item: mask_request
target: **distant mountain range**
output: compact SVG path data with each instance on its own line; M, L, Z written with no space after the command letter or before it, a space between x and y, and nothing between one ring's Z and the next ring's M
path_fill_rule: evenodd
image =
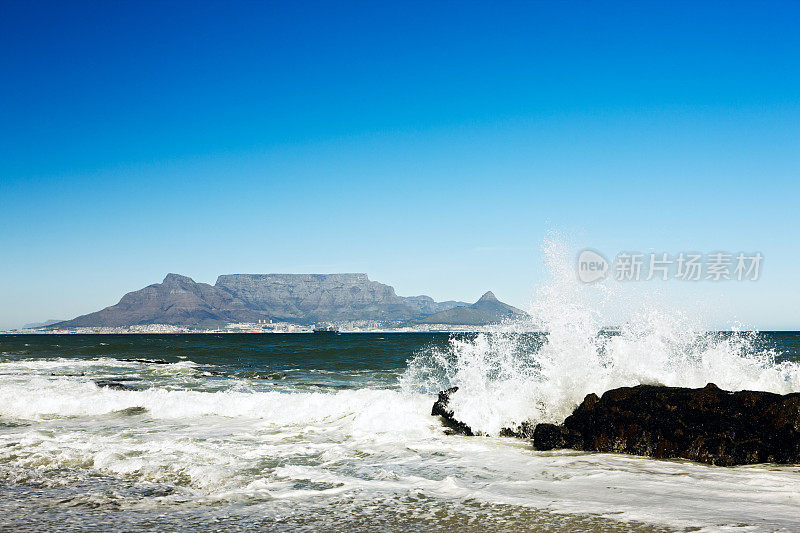
M467 306L457 306L428 316L417 320L417 323L459 325L484 325L499 322L505 319L512 319L519 318L525 315L522 311L498 300L492 292L488 291L474 304Z
M169 273L163 281L124 295L118 303L99 311L56 324L57 327L119 327L149 324L167 324L200 328L215 327L234 322L255 322L261 320L283 321L304 324L323 322L375 321L387 324L416 323L482 325L525 315L522 311L499 301L490 291L474 304L457 301L437 302L427 296L402 297L396 295L393 287L371 280L363 273L339 274L235 274L219 276L214 286L196 282L189 277Z
M31 323L26 324L21 327L24 329L31 329L44 327L63 322L63 320L55 319L50 319L43 322Z

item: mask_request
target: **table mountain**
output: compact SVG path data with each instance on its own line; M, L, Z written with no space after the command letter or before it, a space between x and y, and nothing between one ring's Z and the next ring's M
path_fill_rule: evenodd
M369 279L366 273L352 274L236 274L219 276L215 286L226 291L242 301L251 309L264 313L274 319L297 322L371 320L393 322L405 321L463 304L462 302L436 302L428 296L402 297L396 295L393 287Z
M465 316L466 322L446 322L436 321L431 323L475 324L477 315L483 323L496 322L499 317L516 316L522 312L499 301L489 292L474 304L456 301L437 302L427 296L404 297L396 295L393 287L371 280L363 273L338 274L232 274L219 276L215 285L196 282L189 277L169 273L162 282L126 294L116 305L57 324L57 327L87 327L92 326L119 327L148 324L168 324L201 328L217 326L232 322L254 322L260 320L286 321L302 324L364 320L395 324L413 322L452 311L472 313Z

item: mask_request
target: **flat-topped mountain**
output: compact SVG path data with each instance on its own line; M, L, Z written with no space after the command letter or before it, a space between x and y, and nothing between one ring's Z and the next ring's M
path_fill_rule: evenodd
M428 296L402 297L396 295L393 287L371 280L363 273L347 274L235 274L219 276L215 286L243 301L248 308L264 313L273 319L298 322L370 320L383 321L405 321L464 304L463 302L436 302Z
M490 292L474 304L456 301L437 302L427 296L404 297L396 295L393 287L371 280L363 273L338 274L232 274L219 276L215 285L196 282L189 277L169 273L162 282L126 294L116 305L57 324L58 327L119 327L149 324L166 324L195 327L214 327L233 322L255 322L259 320L283 321L304 324L363 320L394 324L416 322L454 310L468 310L467 322L429 322L447 324L477 324L476 315L484 323L495 322L521 311L500 302Z

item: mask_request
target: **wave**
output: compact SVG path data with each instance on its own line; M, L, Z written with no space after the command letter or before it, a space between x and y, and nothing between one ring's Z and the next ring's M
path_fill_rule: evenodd
M404 387L429 393L455 386L460 390L449 401L456 418L482 433L496 436L503 427L513 427L524 421L561 423L589 392L600 394L612 388L642 384L700 387L712 382L727 390L753 389L782 393L800 391L800 365L792 362L776 362L776 352L763 348L758 332L709 332L696 321L689 320L687 311L655 303L655 298L644 295L617 332L605 333L603 322L608 308L631 306L613 282L595 285L582 284L577 278L572 261L573 255L563 242L551 238L544 246L548 279L536 292L530 310L530 322L504 325L492 332L479 334L473 338L452 338L447 350L434 350L417 355L410 363L403 380ZM533 330L542 332L538 334L524 334Z
M210 416L259 420L281 427L349 418L353 424L364 426L371 431L396 431L415 424L422 417L414 416L407 420L397 415L409 413L409 403L419 399L418 395L410 396L395 390L367 389L353 389L323 392L252 391L231 389L222 391L172 390L156 387L137 391L115 390L97 387L94 383L65 378L32 377L15 382L5 382L0 389L0 416L20 420L40 420L61 417L92 417L143 408L152 419L187 420Z
M429 415L429 398L422 395L409 395L397 390L362 389L321 392L246 391L230 390L213 392L154 388L138 391L111 390L69 378L27 377L23 380L5 381L0 389L0 420L14 420L18 424L0 436L0 481L22 479L44 469L50 473L39 481L57 484L74 482L72 472L86 470L153 483L166 483L222 499L245 497L260 492L253 484L263 479L271 498L282 491L294 491L297 487L277 467L284 463L310 464L325 469L349 469L353 454L367 456L402 443L426 440L441 433L438 422Z

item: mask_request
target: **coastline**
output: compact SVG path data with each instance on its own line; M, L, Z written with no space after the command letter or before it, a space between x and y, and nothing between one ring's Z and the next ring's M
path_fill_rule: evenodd
M269 327L261 327L255 324L232 324L223 328L207 329L199 329L163 324L157 324L121 327L81 327L60 329L47 327L41 328L23 328L11 330L0 331L0 335L50 335L54 334L65 335L78 334L87 335L129 334L313 334L314 325L302 325L286 323L264 325ZM388 327L375 327L339 326L339 333L470 333L492 332L498 329L496 324L484 326L435 324L421 324L423 325ZM541 333L537 329L525 330L526 333Z

